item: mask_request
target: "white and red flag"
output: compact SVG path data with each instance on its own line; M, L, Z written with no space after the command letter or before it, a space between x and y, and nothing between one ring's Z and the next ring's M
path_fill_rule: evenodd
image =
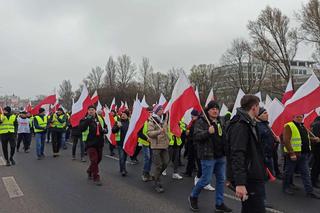
M133 106L133 110L128 129L123 145L123 148L128 155L131 156L133 155L137 144L138 137L138 133L148 119L149 117L149 113L147 109L149 107L144 103L140 103L140 101L136 99Z
M166 99L162 93L161 93L158 103L158 104L163 106L163 109L165 109L168 103Z
M199 101L197 96L186 75L182 72L181 72L179 77L174 87L172 94L172 96L168 104L165 109L165 112L169 112L169 126L170 130L175 136L180 137L181 135L181 130L179 126L179 123L183 117L186 111L192 108L197 109L200 113L202 110L202 108Z
M99 100L99 97L97 91L95 91L91 98L91 103L92 105L96 104Z
M44 105L52 105L56 103L57 99L56 94L48 96L41 101L31 110L31 114L33 115L37 115L39 113L39 109Z
M206 108L207 106L208 105L210 101L215 100L214 95L212 87L207 98L205 105Z
M104 118L108 131L107 135L106 135L108 139L111 144L116 145L116 139L115 134L112 133L112 127L114 126L115 122L115 120L110 110L106 107L105 106L104 110L103 110L105 115Z
M314 121L320 114L320 108L318 108L311 111L311 112L306 115L305 114L304 122L304 126L308 129L310 130L311 126Z
M288 122L292 120L294 115L299 115L306 114L319 107L320 107L320 89L319 85L320 83L314 73L313 73L309 79L296 91L292 98L286 101L285 108L281 114L276 119L272 127L273 130L278 137L282 133L284 125Z
M110 110L112 110L116 111L117 109L116 103L115 102L115 98L113 98L113 99L110 106Z
M83 119L86 115L88 108L92 103L87 89L85 85L82 90L81 94L77 102L75 102L72 106L72 113L70 118L70 122L72 126L73 127L78 126L81 119Z
M290 78L288 83L284 94L283 95L281 103L282 101L282 104L285 104L294 94L293 86L292 83L292 79Z

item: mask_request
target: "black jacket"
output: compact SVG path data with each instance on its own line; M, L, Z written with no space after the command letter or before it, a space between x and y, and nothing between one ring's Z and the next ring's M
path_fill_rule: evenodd
M228 180L236 186L241 185L245 185L250 182L263 182L265 178L264 160L263 153L263 148L258 136L256 124L244 110L238 107L237 113L232 119L228 128L227 139L227 174Z
M315 136L320 137L320 116L318 116L312 124L311 129L312 127L312 132L313 132ZM312 151L316 154L320 154L320 143L312 143Z
M103 123L103 126L99 125L99 130L100 134L98 136L97 133L98 122L99 122L97 117L93 118L94 117L88 117L87 115L87 117L81 120L79 126L79 130L82 132L86 131L88 128L89 126L89 132L87 140L85 143L86 144L86 148L95 147L100 148L104 146L104 134L107 134L107 128L105 123Z
M260 138L263 145L263 147L264 157L271 158L273 155L275 144L275 140L272 131L269 126L269 122L267 121L260 121L262 122L257 122L258 134Z
M196 143L197 148L197 152L199 159L204 160L210 160L223 157L225 154L224 149L224 141L223 134L220 136L218 133L218 124L221 125L221 129L223 129L222 125L218 118L218 123L212 122L211 121L211 125L213 125L215 129L215 131L212 135L208 133L209 126L205 118L201 117L195 122L193 136L194 143Z
M112 128L112 133L116 134L117 133L120 131L120 140L117 145L121 147L123 146L123 144L126 134L128 130L129 124L129 119L125 120L120 120L120 121L122 125L123 126L119 127L118 126L116 122Z

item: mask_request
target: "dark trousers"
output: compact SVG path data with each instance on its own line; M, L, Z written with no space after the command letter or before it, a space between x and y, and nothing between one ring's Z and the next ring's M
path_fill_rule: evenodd
M137 145L134 153L133 156L130 157L132 161L133 160L137 160L137 157L142 149L142 146Z
M246 201L242 202L242 213L265 213L265 206L264 202L265 196L265 186L263 182L261 183L249 183L246 185L246 189L248 193L248 198Z
M279 144L276 144L273 151L273 157L272 155L273 159L273 164L275 175L280 175L281 173L279 167L279 162L278 164L279 159L278 154L278 150Z
M80 146L80 155L82 159L84 157L84 153L85 147L84 142L82 140L82 136L80 135L78 136L72 136L73 138L72 154L74 157L76 154L76 150L78 142L79 142Z
M317 183L320 173L320 146L316 147L313 151L313 161L311 173L311 178L313 183Z
M109 148L111 156L113 153L114 155L114 151L115 147L113 144L109 143Z
M126 166L127 154L124 150L121 144L121 146L118 145L119 159L120 172L125 172L126 170Z
M22 141L23 143L25 152L27 150L29 150L31 142L31 133L18 133L17 142L17 147L16 147L18 151L20 149L20 145Z
M16 135L13 133L4 133L6 134L1 134L1 138L3 154L5 159L6 160L8 161L9 160L8 155L8 144L10 144L10 159L14 159L13 158L15 152L16 142Z
M174 169L174 173L178 173L179 162L180 158L180 147L178 146L169 146L169 150L168 148L170 160L171 161L173 162Z
M102 147L100 148L95 147L91 147L87 149L87 153L89 157L90 161L90 165L88 169L87 168L87 173L92 175L93 176L93 180L96 181L100 180L99 171L99 163L101 162L102 158L102 153L103 149Z
M197 166L197 177L200 178L202 174L201 162L199 158L198 160L197 153L197 151L194 145L192 144L188 144L188 160L186 168L186 174L191 175Z
M51 130L49 128L47 131L47 143L49 143L52 136L51 134Z
M59 153L61 147L61 143L62 137L63 132L53 131L51 131L52 143L53 153Z

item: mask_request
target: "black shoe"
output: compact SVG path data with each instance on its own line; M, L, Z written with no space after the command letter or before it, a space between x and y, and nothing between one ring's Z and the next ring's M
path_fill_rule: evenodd
M12 159L10 159L11 165L15 165L17 163Z
M218 206L217 204L216 207L215 212L217 213L232 212L232 209L228 208L223 202L222 204Z
M6 161L6 166L11 166L11 165L10 161Z
M314 182L312 182L313 189L314 188L320 189L320 185L319 187L318 183Z
M111 151L110 156L114 156L115 154L116 153L112 152Z
M308 192L306 196L310 198L316 199L320 199L320 196L316 194L313 192L309 193Z
M102 182L100 180L96 180L95 182L94 180L94 184L97 186L102 186Z
M181 174L183 174L183 176L188 177L192 177L192 174L188 173L189 172L185 172Z
M127 171L122 171L121 174L123 177L127 176Z
M87 174L88 180L92 180L93 178L92 174L89 172L87 172Z
M190 196L188 199L189 203L190 209L195 212L198 211L199 211L198 202L198 198L194 198Z
M294 195L294 193L292 189L290 188L286 188L288 189L283 190L284 193L288 195Z

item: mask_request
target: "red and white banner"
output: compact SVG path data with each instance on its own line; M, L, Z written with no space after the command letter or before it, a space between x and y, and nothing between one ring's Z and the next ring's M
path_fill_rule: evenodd
M169 127L171 131L175 136L180 137L181 135L181 130L179 126L179 123L183 117L186 111L192 108L197 109L200 113L202 110L202 108L199 101L197 96L186 75L185 74L181 72L179 77L175 85L173 90L171 99L168 104L165 110L165 112L169 112Z
M74 103L72 107L72 113L70 118L70 122L72 126L73 127L78 126L81 119L83 119L86 115L88 108L92 103L87 89L85 85L77 102Z
M231 118L232 117L235 115L236 115L237 109L237 108L241 107L241 106L240 102L242 98L245 94L241 88L240 88L237 95L234 105L232 112Z
M163 106L163 109L165 109L168 103L166 99L162 93L161 93L158 104Z
M148 119L149 117L149 113L145 104L140 102L139 100L138 100L134 102L132 116L130 120L130 121L127 133L124 141L123 148L128 155L131 156L134 154L137 143L138 137L138 133Z
M117 108L115 101L115 98L113 98L113 99L110 106L110 110L115 110L116 112Z
M304 122L304 126L308 129L310 130L311 128L311 126L314 121L320 114L320 108L318 108L314 110L306 115L305 114Z
M44 105L50 105L50 104L52 105L56 103L57 99L56 95L52 95L48 96L45 98L31 110L31 114L33 115L37 115L39 113L39 109Z
M91 103L92 105L96 104L99 100L99 97L97 91L95 91L91 98Z
M214 95L212 87L207 98L205 105L206 108L207 106L208 105L210 101L215 100Z

